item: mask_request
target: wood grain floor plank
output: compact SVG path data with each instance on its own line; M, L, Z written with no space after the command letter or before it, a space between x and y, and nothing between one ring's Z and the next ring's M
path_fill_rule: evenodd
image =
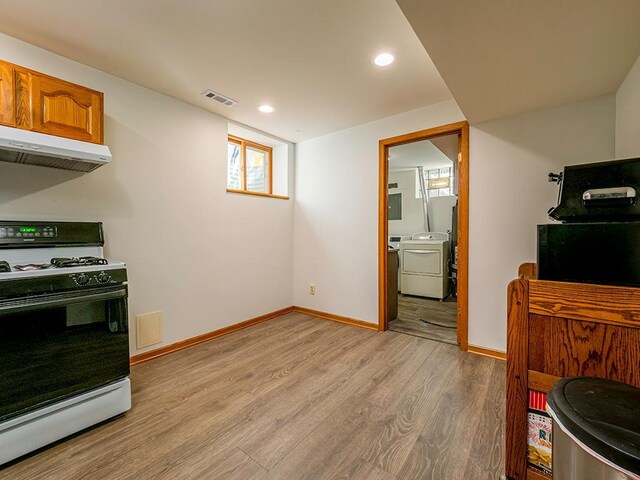
M192 479L211 480L261 480L268 472L238 448L219 451L218 446L214 449L208 448L200 450L183 461L169 466L164 472L147 478L153 478L159 480ZM147 475L143 472L138 472L131 478L142 478L141 475Z
M505 456L504 446L505 442L505 412L506 404L505 393L506 369L504 364L498 362L493 365L488 389L485 402L479 413L479 421L473 437L477 440L472 444L469 454L464 478L471 478L481 480L495 480L495 472L502 472L504 468Z
M174 462L179 460L171 457L188 456L188 452L214 443L220 445L239 445L256 460L260 459L256 452L251 452L247 446L242 444L242 440L249 439L253 442L259 438L270 444L269 458L273 458L286 448L286 442L278 442L273 432L277 431L280 438L285 437L283 426L291 418L296 418L299 430L294 433L301 435L305 424L298 421L303 418L310 422L320 411L308 408L314 402L301 403L301 399L305 393L311 392L312 400L327 397L333 389L340 388L338 384L324 374L327 369L317 367L318 363L335 364L329 359L341 356L341 348L348 346L354 347L362 343L360 336L362 332L372 340L381 341L376 333L362 330L354 333L353 337L336 343L331 336L326 339L328 343L323 354L326 358L317 360L309 365L314 369L306 372L302 371L289 377L290 383L277 390L269 392L246 405L243 409L233 412L214 426L205 430L201 429L199 424L193 425L183 422L172 429L181 440L181 445L166 457L163 451L166 445L161 443L155 447L159 461L149 461L150 465L146 468L146 472L155 472L162 468L162 463L168 461ZM271 360L276 364L283 360L279 356ZM261 464L268 466L269 461L262 459ZM333 331L333 327L327 327L328 331Z
M399 473L397 478L410 479L429 479L436 480L448 478L464 478L472 445L481 439L474 438L486 398L488 389L494 387L489 383L491 370L498 361L491 359L473 360L467 355L463 355L458 362L439 398L433 407L433 412ZM503 466L499 466L497 471L486 473L497 479L503 471ZM489 445L486 450L491 451L494 445ZM499 448L503 448L501 443Z
M422 339L414 337L413 339L402 339L407 345L407 356L399 356L392 360L383 368L379 369L371 379L373 386L372 390L367 393L367 401L376 405L383 406L387 406L398 398L400 392L404 392L405 385L410 382L417 370L421 368L421 364L439 347L438 343L432 342L424 342Z
M413 366L405 372L409 375L421 365L415 359L425 359L439 344L412 337L392 333L393 337L389 341L389 345L395 345L391 353L381 348L364 361L360 359L356 364L359 369L365 364L365 369L348 372L341 380L349 379L352 384L340 390L342 394L353 394L344 402L351 404L368 406L369 422L382 415L384 408L372 404L368 399L376 398L375 393L379 389L387 391L387 386L396 382L397 377L391 374L396 371L398 364L404 363ZM336 403L340 398L334 397L334 404L329 406L333 410L328 412L323 424L310 435L303 437L299 445L275 467L274 478L287 478L288 472L307 468L308 456L309 451L318 458L322 458L321 466L315 465L313 478L328 478L335 468L347 458L360 455L364 449L360 446L365 441L360 438L368 435L372 426L348 432L350 441L339 450L327 449L323 446L333 441L335 430L342 427L336 419L341 417L340 406L336 407ZM312 445L317 441L318 446ZM405 377L405 382L409 379Z
M287 393L274 401L275 409L271 408L257 419L252 428L253 433L246 436L239 446L266 468L270 469L277 463L299 442L303 439L331 414L337 404L349 397L362 388L362 382L374 376L379 368L376 359L388 359L389 363L396 355L403 355L406 349L398 346L395 342L389 342L379 338L382 336L372 331L369 342L362 342L354 348L343 354L339 361L335 362L330 369L324 368L317 383L310 385L305 381L298 388L296 394ZM317 358L321 365L327 365L322 359ZM290 398L298 399L291 403ZM300 402L301 397L305 402Z
M449 297L443 301L421 297L398 294L398 314L397 318L389 322L389 330L416 336L453 345L457 345L457 304L454 297ZM423 320L431 321L438 324L422 322Z
M376 410L382 408L361 401L361 396L357 395L344 401L342 405L338 405L334 411L330 421L323 422L302 441L280 462L263 478L267 480L322 480L331 477L337 465L342 464L348 458L353 439L360 432L368 429Z
M189 401L181 404L186 407L179 410L174 407L167 421L160 419L155 428L177 440L179 444L175 445L161 437L152 439L146 448L152 447L153 454L144 458L141 468L150 475L163 470L164 463L180 461L181 456L204 445L208 446L221 435L218 443L226 445L243 430L246 423L251 423L253 418L266 418L265 409L269 407L270 398L263 398L256 401L254 394L244 403L240 409L227 408L225 418L215 420L214 425L210 425L209 418L200 423L201 412L191 410L189 406L194 405L207 409L213 400L213 410L218 409L218 403L226 399L235 403L240 403L240 399L245 399L246 391L252 389L253 382L261 383L264 379L272 377L272 371L281 369L279 362L287 362L291 359L289 354L297 352L301 355L305 352L316 351L318 332L314 331L294 343L297 348L287 346L288 350L278 349L270 362L264 362L249 370L245 364L240 370L249 374L239 378L235 369L233 377L217 378L216 384L198 391L189 397ZM327 326L322 337L326 349L326 342L333 342L336 333L333 327ZM359 332L344 344L357 344ZM255 426L252 436L260 433L261 429ZM297 395L292 395L291 399L295 401ZM277 403L282 408L286 407L281 403Z
M363 445L363 458L374 465L394 475L398 474L416 441L422 432L426 423L432 418L434 406L455 373L456 359L460 354L455 347L439 343L434 352L417 369L410 380L398 391L394 400L375 421Z
M396 477L372 465L366 461L360 458L349 458L339 465L334 472L329 475L328 480L394 480Z

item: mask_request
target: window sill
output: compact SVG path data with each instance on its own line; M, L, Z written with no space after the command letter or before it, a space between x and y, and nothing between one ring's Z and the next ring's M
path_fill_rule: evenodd
M274 198L286 200L289 200L289 196L286 196L266 193L260 192L255 192L243 190L231 189L227 188L226 190L228 193L241 194L257 196L264 197Z

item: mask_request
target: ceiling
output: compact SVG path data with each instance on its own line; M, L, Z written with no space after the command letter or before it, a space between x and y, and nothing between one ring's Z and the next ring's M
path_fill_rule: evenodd
M459 144L459 134L451 134L430 139L434 146L435 146L445 155L454 162L458 160Z
M640 0L482 0L397 0L466 117L473 124L518 113L549 107L615 92L640 53Z
M414 32L394 0L188 0L55 0L0 0L0 31L62 55L291 141L298 141L449 99L451 95ZM199 95L209 88L239 101L235 107L225 107ZM387 68L374 67L372 57L383 51L393 52L397 61ZM259 113L257 107L264 103L272 104L276 110L271 114Z
M448 167L452 167L452 160L449 158L437 147L429 140L422 141L391 147L389 149L389 167L390 171L401 171L421 166L428 170L432 169ZM457 148L457 135L447 136L454 139Z

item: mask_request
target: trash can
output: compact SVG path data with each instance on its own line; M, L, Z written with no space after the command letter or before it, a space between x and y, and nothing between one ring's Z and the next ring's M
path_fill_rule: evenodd
M613 480L640 479L640 389L624 384L608 380L588 377L570 377L558 381L553 387L547 397L547 410L553 421L553 445L552 450L553 480Z

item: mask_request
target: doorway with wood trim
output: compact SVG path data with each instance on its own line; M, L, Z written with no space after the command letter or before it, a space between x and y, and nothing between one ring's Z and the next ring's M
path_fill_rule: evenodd
M460 122L380 140L379 145L379 331L390 329L439 341L458 344L461 350L466 351L468 347L468 239L469 185L469 127L467 122ZM390 186L390 155L393 163L393 181ZM398 271L389 272L396 262L400 265ZM402 319L394 314L404 308ZM421 205L422 216L418 214L417 205ZM390 239L393 244L393 249L389 247ZM390 232L390 221L394 231ZM403 257L406 261L402 267Z

